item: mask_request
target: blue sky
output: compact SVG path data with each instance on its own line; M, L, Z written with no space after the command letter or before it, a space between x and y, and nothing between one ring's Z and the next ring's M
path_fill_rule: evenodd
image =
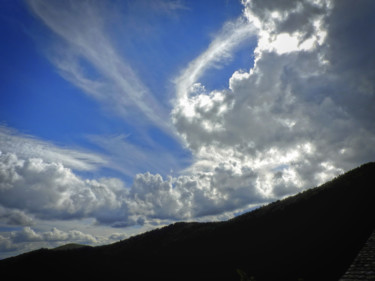
M53 247L70 242L98 245L113 242L147 230L177 221L207 221L227 219L253 208L320 184L358 165L374 160L375 153L374 104L374 46L372 9L374 2L362 0L354 9L349 1L318 0L290 1L229 0L201 1L166 0L148 1L70 1L20 0L2 2L0 14L1 57L0 114L0 258L42 247Z
M61 74L53 61L59 57L60 48L76 46L66 46L72 38L62 38L44 25L32 11L32 7L21 1L6 1L3 10L1 35L7 41L2 46L3 62L2 71L5 83L1 85L1 120L6 126L41 139L55 143L62 146L86 148L100 152L104 149L90 142L90 136L124 137L131 144L143 149L152 149L156 146L174 159L174 163L166 163L166 167L160 167L161 163L150 172L166 174L170 169L179 170L187 166L191 160L190 152L178 142L172 132L166 132L162 125L153 123L144 113L132 112L137 110L134 105L126 105L119 111L129 111L129 113L116 112L111 100L107 105L104 93L101 101L91 97L83 90L72 83ZM91 12L96 13L97 25L101 21L108 21L103 28L108 45L127 63L136 76L142 77L142 85L154 99L153 103L160 108L158 112L167 118L172 108L171 101L174 95L173 79L182 68L207 47L215 34L219 32L224 22L236 19L241 13L243 7L239 1L213 1L165 4L151 4L146 1L134 1L124 2L114 1L105 4L106 7L95 7L90 4ZM225 62L226 66L202 77L210 88L223 88L228 86L228 80L235 69L248 68L252 58L247 54L248 46L239 49L237 58ZM93 81L106 79L91 59L79 54L74 60L84 75ZM151 168L147 166L142 167L144 161L140 161L137 173ZM131 180L133 175L125 175L127 181ZM74 3L65 10L74 9ZM94 3L100 6L104 3ZM72 33L64 36L74 36ZM111 172L106 169L101 172Z

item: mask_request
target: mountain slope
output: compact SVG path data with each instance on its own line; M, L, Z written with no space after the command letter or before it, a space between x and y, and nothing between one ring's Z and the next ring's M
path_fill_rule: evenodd
M86 247L90 247L91 246L83 245L74 243L71 243L67 244L57 247L51 250L57 251L61 251L72 250Z
M0 261L0 272L16 275L36 276L40 279L53 278L57 273L59 277L96 278L134 280L241 280L238 271L243 275L252 276L257 280L338 280L348 267L375 227L375 163L369 163L347 173L319 187L268 205L225 222L213 223L178 223L133 237L124 241L105 246L64 251L40 250Z

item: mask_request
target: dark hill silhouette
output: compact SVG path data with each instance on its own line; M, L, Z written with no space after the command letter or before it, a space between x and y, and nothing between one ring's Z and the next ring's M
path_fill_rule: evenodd
M345 272L374 229L375 225L375 163L369 163L351 171L321 186L273 203L224 222L206 223L177 223L155 230L109 245L97 247L87 247L62 251L42 249L0 261L0 273L11 274L13 278L23 277L43 279L62 278L78 279L101 278L105 280L190 280L213 280L217 281L254 280L338 280Z
M59 251L77 249L86 247L90 247L92 246L78 244L74 243L68 243L70 244L66 244L52 249L52 250Z

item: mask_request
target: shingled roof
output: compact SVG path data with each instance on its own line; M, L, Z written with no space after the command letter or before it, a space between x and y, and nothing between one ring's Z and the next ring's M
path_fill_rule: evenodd
M342 277L339 281L347 281L370 280L375 280L375 229L369 238L347 271Z

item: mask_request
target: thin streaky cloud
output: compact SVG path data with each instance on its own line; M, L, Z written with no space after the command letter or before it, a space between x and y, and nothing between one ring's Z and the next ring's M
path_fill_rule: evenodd
M62 5L55 1L32 0L28 2L32 10L36 15L47 27L64 40L68 46L59 49L50 59L61 72L64 77L100 102L115 108L117 114L124 117L128 116L130 110L137 109L146 119L167 132L171 132L171 128L167 121L168 111L154 98L152 93L143 83L126 60L118 54L106 32L104 22L107 16L104 9L100 11L95 5L90 5L86 2L69 2L69 5ZM84 71L79 70L84 67L79 62L83 59L90 64L103 78L99 82L84 75Z
M132 177L136 174L146 171L156 171L164 175L169 174L173 169L173 172L178 172L186 165L191 163L186 159L176 159L176 156L161 145L156 143L146 136L143 136L143 140L149 141L146 147L135 145L128 141L126 135L121 134L119 135L105 135L107 136L91 135L87 136L88 140L99 147L105 150L110 157L111 160L108 166L115 170L119 171L125 175ZM163 158L163 162L159 160Z
M230 59L237 47L247 39L255 35L255 30L254 26L241 17L235 21L227 22L219 33L214 39L206 50L195 59L188 64L188 65L175 80L177 96L177 99L183 99L188 97L189 90L204 74L207 70L213 67L217 67L222 61Z
M55 145L49 142L43 141L31 136L23 134L13 129L4 126L0 126L0 153L17 153L17 155L27 158L40 158L50 162L58 162L69 168L84 171L96 170L100 167L107 165L106 157L98 154L91 153L76 149L62 148Z

